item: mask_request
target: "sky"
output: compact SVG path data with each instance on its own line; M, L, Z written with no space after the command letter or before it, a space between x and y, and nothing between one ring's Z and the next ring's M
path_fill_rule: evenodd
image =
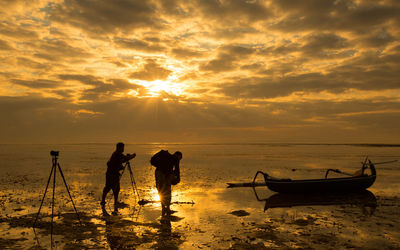
M145 0L54 0L0 0L0 143L101 143L123 141L127 143L244 143L400 143L400 1L396 0L275 0Z

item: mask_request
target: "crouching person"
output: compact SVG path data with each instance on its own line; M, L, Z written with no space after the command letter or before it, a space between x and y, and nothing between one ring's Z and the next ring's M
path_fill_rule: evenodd
M171 200L171 185L177 185L180 181L180 171L179 164L182 157L182 153L178 151L171 155L168 151L162 150L157 153L151 158L151 164L156 167L155 172L155 176L156 186L158 193L160 197L162 208L162 217L170 216L172 212L170 208Z

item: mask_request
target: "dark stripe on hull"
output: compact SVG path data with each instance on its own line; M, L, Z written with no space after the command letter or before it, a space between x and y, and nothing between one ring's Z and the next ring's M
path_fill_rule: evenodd
M266 178L265 182L269 189L276 192L286 193L319 192L353 192L368 189L374 182L377 176L366 176L364 177L336 178L328 179L301 180L273 180Z

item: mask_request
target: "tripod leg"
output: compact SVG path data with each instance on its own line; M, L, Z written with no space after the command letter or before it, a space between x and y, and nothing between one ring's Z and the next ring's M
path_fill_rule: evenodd
M53 221L54 213L55 193L56 177L56 167L54 167L53 185L53 190L52 203L52 207L51 224L51 246L53 246Z
M79 214L76 208L73 200L68 187L64 176L60 166L58 163L58 168L62 177L63 180L68 193L72 203L75 211L77 215L79 221L82 227L82 225L81 221L79 215Z
M55 167L55 165L53 164L47 183L44 194L42 199L41 204L39 208L38 212L36 216L36 218L34 222L33 227L35 227L36 223L38 218L43 204L47 191L51 178L51 177L53 173L53 171Z
M133 192L134 192L134 194L136 189L136 193L138 197L138 200L140 200L140 195L139 195L135 180L134 179L133 173L129 164L128 167L130 174L131 181Z

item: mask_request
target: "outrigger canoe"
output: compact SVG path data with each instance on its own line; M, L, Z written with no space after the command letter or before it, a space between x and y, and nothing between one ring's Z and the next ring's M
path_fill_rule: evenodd
M253 186L256 186L256 179L259 174L263 175L265 184L270 190L281 193L305 193L328 192L356 192L364 190L372 186L376 179L376 172L374 164L369 160L366 159L363 164L361 171L357 175L340 178L327 178L329 171L350 175L350 174L344 173L336 169L328 169L324 179L306 179L302 180L280 179L272 177L266 173L259 171L256 174L253 180ZM364 172L368 167L372 173L366 175Z

